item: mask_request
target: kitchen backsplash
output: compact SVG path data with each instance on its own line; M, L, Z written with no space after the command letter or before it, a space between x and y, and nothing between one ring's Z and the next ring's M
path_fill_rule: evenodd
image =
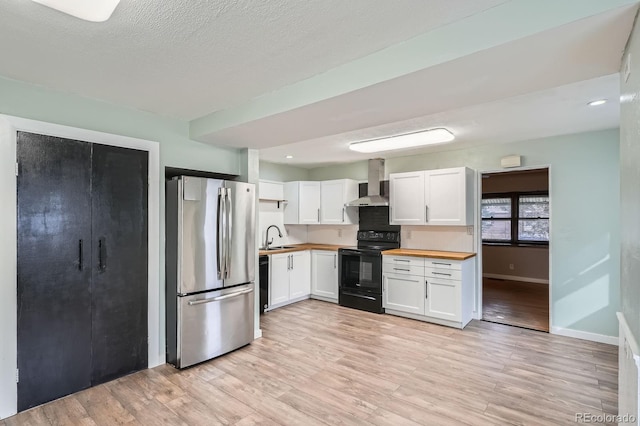
M421 226L402 226L401 233L401 246L405 248L467 252L475 252L473 232L469 236L468 227L456 226L433 226L429 227Z
M358 225L339 225L335 226L319 225L309 225L307 228L307 234L308 242L311 242L321 244L332 244L352 246L358 245L357 244L356 236L357 238Z

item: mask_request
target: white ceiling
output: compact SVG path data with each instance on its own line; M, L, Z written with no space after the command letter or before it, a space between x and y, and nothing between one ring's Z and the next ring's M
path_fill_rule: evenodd
M433 127L449 127L457 136L455 143L381 155L387 157L528 139L616 127L619 120L619 69L623 50L639 5L637 0L536 0L535 5L529 0L162 0L123 0L109 21L97 24L81 21L27 0L1 0L0 5L0 75L190 122L191 138L211 144L260 149L260 159L306 167L360 160L371 156L348 151L348 142ZM611 102L597 109L585 107L588 100L607 96Z
M358 161L374 157L389 158L431 152L462 149L474 146L534 139L557 135L613 128L619 126L620 106L619 100L620 84L618 73L607 76L463 108L459 108L416 118L349 132L266 149L260 151L261 160L310 168L331 164ZM348 149L349 142L369 139L384 135L403 133L408 131L447 126L457 137L454 142L421 148L368 154L353 152ZM596 107L587 106L588 101L605 98L609 100L606 104ZM294 159L286 159L285 155L293 155Z
M296 82L446 24L506 2L502 0L282 0L257 1L253 0L123 0L109 21L99 24L81 21L27 0L1 0L0 5L0 75L167 116L188 120L241 103L262 94Z

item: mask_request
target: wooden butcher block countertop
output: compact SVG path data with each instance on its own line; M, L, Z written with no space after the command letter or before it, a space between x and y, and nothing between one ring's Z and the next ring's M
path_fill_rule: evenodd
M440 251L416 249L409 249L402 248L387 250L382 252L383 255L410 256L454 260L464 260L476 256L476 253L458 252Z
M309 243L305 243L303 244L292 244L286 245L292 248L269 250L259 250L259 255L267 255L284 253L308 250L317 250L336 251L340 248L349 247L344 245L321 244Z

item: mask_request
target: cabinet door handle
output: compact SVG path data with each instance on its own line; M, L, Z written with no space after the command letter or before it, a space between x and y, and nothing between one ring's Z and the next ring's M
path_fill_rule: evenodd
M405 271L409 272L410 270L411 269L399 268L393 268L394 270Z
M294 259L293 255L289 255L291 256L291 269L294 269Z
M342 211L342 221L344 224L345 220L345 209L343 206Z
M409 263L410 261L411 260L401 259L394 259L394 261L401 262L405 262Z
M317 218L318 218L317 220L319 224L320 221L320 209L318 209L317 212Z
M428 222L428 205L426 205L425 208L425 222Z
M79 254L78 258L79 270L82 271L83 269L83 239L80 239L78 249L79 247Z
M334 254L334 269L338 268L337 267L337 254Z
M106 247L106 239L107 238L103 237L99 239L98 243L99 259L98 270L101 272L105 272L107 268L106 261L107 256Z
M428 299L428 281L425 281L425 298Z
M432 262L432 264L441 265L451 266L451 264L450 263L436 262Z
M432 272L433 275L451 276L453 274L447 273L442 273L436 272Z

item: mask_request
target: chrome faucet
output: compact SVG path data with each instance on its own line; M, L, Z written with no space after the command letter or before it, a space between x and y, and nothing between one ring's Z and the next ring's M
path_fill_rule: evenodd
M269 247L273 242L273 237L270 242L269 240L268 235L270 229L274 227L277 229L279 237L281 238L284 236L283 235L280 229L277 225L271 225L267 228L265 238L265 249L268 249Z

